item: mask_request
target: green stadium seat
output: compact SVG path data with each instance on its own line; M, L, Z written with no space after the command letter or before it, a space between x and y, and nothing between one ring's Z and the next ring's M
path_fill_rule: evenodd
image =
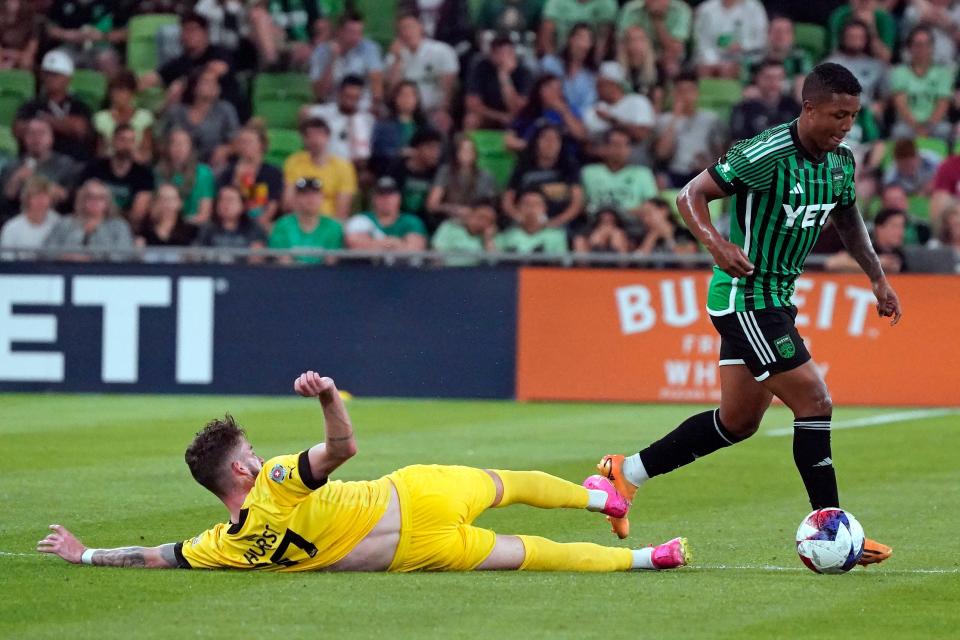
M127 67L139 74L157 69L156 33L161 27L173 24L178 24L179 20L175 14L146 14L132 17L128 22Z
M261 73L255 77L253 85L253 109L255 115L263 118L269 128L295 129L298 124L299 109L304 106L312 103L314 99L311 80L306 74L292 73Z
M382 46L386 52L395 37L396 2L379 0L355 0L354 6L364 17L365 35Z
M473 130L469 135L477 147L478 165L492 175L501 190L505 187L513 171L516 161L515 155L507 149L504 143L505 132L498 130Z
M699 99L698 106L704 109L711 110L717 113L724 122L728 119L733 106L742 100L743 85L739 80L718 78L702 78L699 83Z
M826 28L818 24L801 22L795 24L795 45L807 51L815 62L819 62L826 54L826 46L827 32Z
M102 73L97 71L85 69L76 69L72 78L70 89L74 93L94 112L98 111L104 107L104 100L106 96L107 86L107 81L106 76Z
M24 103L32 99L35 94L35 79L33 74L24 70L13 69L9 70L0 70L0 126L10 126L13 122L18 108Z
M909 213L911 217L926 221L930 221L930 198L922 195L913 195L908 197Z
M15 158L18 153L18 145L10 127L5 126L0 128L0 157L4 156L8 158Z
M268 150L266 154L266 162L282 168L284 162L289 155L298 151L302 150L302 139L299 131L292 129L286 129L272 128L267 130L268 144Z

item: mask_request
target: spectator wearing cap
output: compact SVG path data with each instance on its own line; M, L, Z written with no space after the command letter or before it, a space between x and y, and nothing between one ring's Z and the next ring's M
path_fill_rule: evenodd
M464 120L464 129L505 129L524 105L533 83L533 76L529 70L518 62L514 44L507 37L498 37L491 42L489 53L476 62L471 68L466 81L466 114Z
M427 231L422 221L417 216L402 212L401 205L401 194L397 183L391 176L383 176L375 183L372 201L373 210L360 213L351 217L346 224L346 246L351 249L367 251L423 251L427 245Z
M443 137L436 129L424 129L417 132L411 140L409 154L405 157L397 160L386 174L393 178L401 193L401 209L405 212L419 217L432 232L442 220L442 216L435 215L428 211L427 202L431 188L437 176L443 152Z
M605 144L601 149L602 162L588 165L583 168L581 178L587 212L593 220L601 209L612 209L618 213L624 222L633 221L635 213L644 201L657 196L658 190L654 174L648 167L630 163L631 143L629 133L616 127L607 131L604 137Z
M560 47L560 43L568 42L569 35L580 25L586 26L591 35L591 40L597 43L591 57L594 65L605 59L612 46L612 37L619 7L616 0L547 0L543 8L542 18L537 38L538 50L545 54L555 54Z
M890 132L892 138L933 137L945 139L951 134L951 126L946 117L949 109L949 101L953 93L952 85L953 75L949 67L934 64L932 56L933 46L932 30L922 26L912 30L905 44L909 53L909 61L896 66L890 74L890 88L896 121Z
M74 71L74 63L66 52L54 49L44 55L41 65L41 87L38 97L20 106L16 113L14 125L14 132L17 138L22 141L27 121L36 118L47 119L54 131L54 150L84 162L91 157L94 150L91 121L91 111L82 100L68 91Z
M294 186L300 178L316 178L322 186L323 202L320 213L343 221L347 219L358 187L356 171L351 161L329 153L330 129L324 120L317 118L309 118L301 123L299 128L303 141L304 150L291 154L284 163L283 171L286 188L284 200L286 209L292 209L294 201Z
M0 69L15 69L34 70L41 33L43 29L44 17L29 0L8 0L0 4Z
M459 61L455 52L449 44L424 37L422 24L415 15L404 13L397 18L397 37L393 42L386 60L387 71L386 75L388 87L396 86L403 80L411 80L417 83L420 93L422 106L433 126L444 132L450 132L453 122L451 114L459 69Z
M75 198L73 215L65 216L60 219L44 241L44 248L67 249L82 247L96 249L130 249L135 245L129 224L116 212L111 194L104 184L95 179L91 179L80 185ZM85 261L90 258L82 254L61 256L61 259Z
M110 190L114 204L121 213L136 226L142 221L147 213L155 183L152 171L146 166L135 162L136 138L132 127L128 125L120 125L114 129L110 154L106 157L94 159L87 164L80 176L81 183L93 178L105 185Z
M362 93L360 103L364 110L376 110L382 106L384 97L383 78L383 59L380 46L368 38L364 37L364 27L363 16L355 11L347 10L340 17L335 37L328 41L317 46L311 54L309 71L315 96L320 103L333 101L342 87L344 79L351 76L359 77L362 81L361 85Z
M678 73L686 55L686 50L691 34L692 12L689 5L681 0L631 0L621 7L618 23L618 31L621 38L630 27L638 27L644 31L658 60L670 77Z
M763 5L757 0L705 0L695 11L693 34L697 72L700 77L714 77L739 78L744 63L751 56L764 49L767 41L768 19Z
M581 215L583 208L583 190L580 184L579 166L563 150L563 138L558 126L546 125L541 128L521 157L512 174L502 201L503 211L516 221L520 221L522 213L518 195L535 189L547 202L548 226L564 229Z
M246 214L244 196L236 185L227 184L220 187L214 205L214 212L211 221L200 228L195 242L195 246L236 249L259 249L266 246L268 239L262 225L255 222ZM227 262L233 261L227 258Z
M630 248L629 238L624 228L624 224L618 209L611 206L606 206L601 208L596 212L592 224L573 238L573 250L579 253L595 252L624 254L629 252Z
M593 34L588 25L578 23L571 30L559 55L550 54L541 59L541 72L559 77L562 81L564 98L578 113L584 113L597 101L596 82L596 64L591 54L594 46Z
M434 234L431 241L433 249L443 252L465 254L480 254L484 252L497 250L495 239L497 232L497 211L495 202L491 200L482 200L467 209L462 216L444 221ZM444 264L448 266L472 266L479 262L478 258L465 255L445 257Z
M931 195L938 164L937 158L926 155L919 151L914 140L909 138L896 140L893 150L893 161L890 167L884 173L883 186L896 185L902 187L908 196L927 196Z
M2 198L0 210L12 210L19 200L22 187L27 180L35 176L45 177L52 183L51 196L56 207L66 201L70 191L74 186L83 165L71 157L54 151L54 133L50 118L36 118L26 119L20 127L23 135L22 154L17 160L6 165L0 174L0 188L2 188Z
M675 78L673 88L673 102L671 111L660 114L657 120L654 149L657 160L666 166L668 182L672 188L681 188L718 156L724 141L724 129L715 112L698 108L699 80L693 72L683 72Z
M135 103L137 88L136 76L129 70L123 69L110 78L107 88L108 107L97 112L93 117L93 125L98 137L98 147L101 153L108 153L115 128L120 125L129 125L133 130L136 138L137 150L135 155L138 162L151 163L153 155L153 134L154 116L148 109L138 108Z
M371 143L375 119L363 102L364 79L360 76L350 75L344 78L340 84L335 102L304 107L301 112L303 118L318 118L324 120L330 128L330 138L328 151L333 155L351 160L357 168L358 172L363 172L371 155Z
M734 106L731 115L730 134L735 141L752 138L768 128L792 120L800 114L800 105L792 96L783 92L786 76L782 61L766 60L760 64L755 80L758 96L740 102Z
M336 250L344 248L344 232L342 224L324 212L325 197L321 181L314 177L300 177L293 183L292 212L279 218L274 225L269 238L269 247L277 249L312 248ZM299 257L296 261L304 263L319 263L320 259L316 257ZM280 261L285 262L293 261L288 258Z
M220 86L215 72L208 68L194 70L187 79L181 102L168 106L162 120L161 128L165 133L175 128L182 129L188 132L193 140L194 148L200 160L208 164L215 171L221 170L225 167L230 150L229 143L233 135L240 125L236 110L232 104L225 100L221 99Z
M566 230L548 225L549 219L547 213L547 200L543 193L535 188L521 193L517 199L515 211L515 224L505 231L497 235L494 240L499 251L522 254L564 255L569 251Z
M33 176L26 180L23 185L20 198L21 212L4 224L0 230L0 248L38 248L42 246L46 238L60 219L60 215L53 210L53 183L41 176Z
M226 186L234 186L241 195L245 212L249 218L255 220L265 228L269 228L277 214L284 190L283 174L278 168L264 161L264 155L268 142L265 130L254 125L250 124L236 132L233 142L233 150L235 157L218 178L217 184L220 189Z
M633 145L642 145L648 138L654 127L656 115L649 99L645 96L626 92L626 75L622 66L614 61L605 61L601 66L596 82L597 94L600 100L588 110L584 117L584 123L591 136L595 140L602 138L603 134L612 127L621 128L629 134ZM634 159L638 160L642 154L634 153Z

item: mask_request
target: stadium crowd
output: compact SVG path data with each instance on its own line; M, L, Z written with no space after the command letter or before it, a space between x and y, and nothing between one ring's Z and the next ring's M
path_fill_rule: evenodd
M875 245L890 273L908 269L904 249L912 245L960 249L960 156L951 153L960 127L960 88L955 62L960 41L960 2L949 0L767 0L413 0L0 0L0 247L119 249L139 247L316 248L388 252L421 250L563 254L568 252L695 253L699 248L674 211L675 192L731 144L798 115L803 77L819 60L837 61L854 71L864 87L861 112L847 140L858 158L858 201L872 223ZM856 269L828 225L815 249L833 270ZM714 214L721 230L732 206L719 201Z

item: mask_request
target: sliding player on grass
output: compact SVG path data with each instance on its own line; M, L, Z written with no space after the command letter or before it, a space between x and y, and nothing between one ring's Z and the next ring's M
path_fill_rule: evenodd
M892 317L891 325L901 318L900 303L883 272L855 202L853 152L841 141L851 128L860 108L861 85L845 67L826 62L813 69L804 82L802 111L798 119L766 130L754 138L736 143L719 162L693 179L679 194L677 204L686 224L717 261L708 295L707 309L721 338L720 357L721 407L691 417L664 437L633 456L607 455L598 467L631 502L638 485L754 435L774 395L780 398L795 414L793 456L814 509L840 506L830 443L832 402L821 372L814 364L795 326L797 311L791 300L796 278L829 215L848 250L871 280L880 317ZM707 202L736 194L737 210L731 222L730 242L724 239L712 225ZM867 539L861 564L880 562L890 556L891 548ZM622 538L630 531L627 519L610 518L615 532Z
M55 554L70 562L107 566L165 568L227 568L284 571L388 571L445 570L624 571L634 569L668 569L685 565L689 558L685 540L678 538L658 546L635 550L584 543L558 543L540 537L500 535L471 524L487 508L520 503L543 508L579 508L624 517L628 504L607 479L594 475L581 486L538 471L495 471L456 466L408 466L375 481L328 481L328 477L357 451L351 421L333 381L309 370L296 380L293 388L302 396L319 398L324 416L326 441L300 453L276 457L266 462L255 454L242 429L229 416L210 422L190 444L184 457L195 479L219 498L230 512L230 523L219 524L190 540L148 548L89 549L61 525L51 525L52 533L38 543L38 551Z

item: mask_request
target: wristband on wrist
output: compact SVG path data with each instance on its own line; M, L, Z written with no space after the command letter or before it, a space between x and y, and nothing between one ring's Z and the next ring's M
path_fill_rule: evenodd
M93 563L92 561L94 553L101 549L88 548L82 553L81 560L81 564L92 565Z

